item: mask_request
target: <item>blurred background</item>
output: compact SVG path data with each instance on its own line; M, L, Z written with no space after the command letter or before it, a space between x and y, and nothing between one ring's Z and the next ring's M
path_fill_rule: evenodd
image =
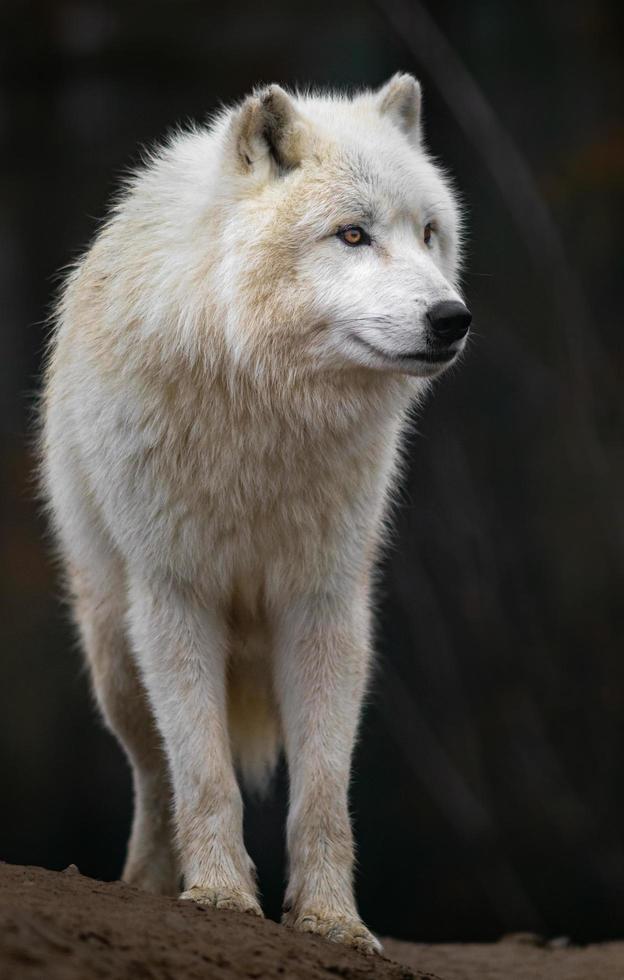
M474 340L460 370L442 380L410 439L408 477L397 509L395 542L384 563L378 622L379 668L369 700L356 759L352 799L359 849L358 893L363 917L378 932L415 940L493 939L508 931L529 930L587 940L624 935L624 768L623 533L621 225L615 221L624 181L624 127L619 109L622 5L608 0L517 3L407 0L234 3L218 6L188 0L3 2L0 8L0 379L1 489L0 859L59 869L74 861L85 874L114 879L121 868L130 815L130 780L124 758L95 715L33 495L32 418L56 273L88 244L123 171L176 122L202 119L221 102L240 98L258 81L343 86L378 85L400 68L423 79L428 143L455 175L467 208L469 235L465 288L474 316ZM249 805L247 832L269 914L278 915L283 887L284 772L268 802Z

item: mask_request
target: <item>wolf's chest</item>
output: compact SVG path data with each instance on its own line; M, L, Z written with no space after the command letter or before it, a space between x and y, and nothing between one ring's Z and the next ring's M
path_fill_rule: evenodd
M370 520L375 508L370 496L374 491L376 462L348 445L324 444L306 439L303 432L297 440L293 435L273 438L265 431L255 439L221 431L216 442L208 443L191 457L168 469L165 492L171 542L177 551L193 551L232 569L253 567L307 565L310 569L317 568L343 545L344 536L356 532L362 521Z

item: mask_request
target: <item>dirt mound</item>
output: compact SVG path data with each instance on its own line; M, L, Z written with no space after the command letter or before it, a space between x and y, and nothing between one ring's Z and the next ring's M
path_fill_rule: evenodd
M510 937L496 944L440 945L409 944L390 939L384 941L386 954L403 964L360 954L312 936L299 935L272 922L236 913L201 909L189 903L146 895L120 883L104 883L81 876L75 869L60 873L0 864L0 977L4 980L172 980L228 980L232 978L256 978L260 980L316 980L339 977L345 980L411 980L416 977L449 980L624 980L624 942L574 948L557 941L546 944L531 936Z
M565 940L554 940L548 943L529 935L508 936L496 944L412 944L389 939L384 941L385 952L391 957L407 965L418 965L420 970L430 970L447 980L624 980L624 941L577 947L566 945Z
M192 903L150 896L120 883L104 883L81 876L77 871L56 872L0 864L0 977L4 980L173 980L225 980L231 978L257 978L263 980L316 980L339 977L345 980L406 980L427 975L378 957L368 957L316 937L297 934L272 922L237 913L201 909Z

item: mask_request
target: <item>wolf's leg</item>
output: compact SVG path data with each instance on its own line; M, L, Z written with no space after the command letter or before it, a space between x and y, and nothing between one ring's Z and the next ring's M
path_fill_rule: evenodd
M176 834L186 890L182 897L218 907L261 913L256 897L253 866L244 848L242 832L242 801L232 764L227 725L226 690L226 620L215 610L207 610L182 589L174 585L134 580L131 585L130 621L133 641L168 756L174 789Z
M73 567L70 576L75 598L75 614L82 634L83 644L91 670L94 692L107 725L124 748L132 769L134 792L134 817L122 879L140 889L163 894L173 894L177 891L179 874L174 850L170 811L171 793L166 760L145 691L130 650L125 630L126 597L123 576L115 560L98 550L97 565L89 563L89 570Z
M346 943L367 952L380 951L380 945L359 919L353 893L353 846L347 800L350 765L369 661L369 614L363 592L346 607L328 596L316 596L298 602L283 615L278 633L276 686L281 708L290 778L290 807L288 821L289 882L286 896L284 922L299 930L318 933L334 941Z

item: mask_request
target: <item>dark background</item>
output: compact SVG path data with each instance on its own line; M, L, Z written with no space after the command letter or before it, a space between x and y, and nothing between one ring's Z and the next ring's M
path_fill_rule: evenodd
M89 240L122 171L171 126L245 94L257 82L377 86L400 67L422 77L430 145L456 176L468 210L467 298L475 316L475 337L461 369L440 382L411 439L409 477L397 511L395 544L385 563L379 607L379 664L357 754L352 799L359 846L358 894L364 919L379 932L419 940L487 938L526 929L585 940L624 934L624 790L623 527L621 226L615 215L623 196L624 130L618 111L621 4L605 2L398 2L229 3L216 8L201 2L5 2L0 9L0 362L2 617L0 692L0 859L61 868L74 861L84 873L111 879L120 872L130 814L130 781L123 756L95 716L34 501L33 459L28 436L55 276ZM249 809L248 844L257 863L268 912L277 914L282 893L285 781L282 772L273 798Z

